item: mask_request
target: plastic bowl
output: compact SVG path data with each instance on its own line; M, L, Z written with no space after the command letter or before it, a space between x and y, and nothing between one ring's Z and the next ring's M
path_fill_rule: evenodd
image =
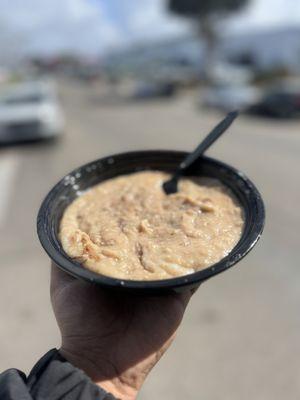
M64 252L58 236L60 220L66 207L83 192L102 181L121 175L143 170L157 170L172 172L187 154L185 152L162 150L160 151L142 151L118 154L103 158L80 167L63 178L49 193L43 202L39 211L37 221L37 231L41 244L49 256L59 268L76 277L101 286L108 289L115 289L140 293L154 294L195 288L202 282L226 270L236 264L252 249L259 239L263 230L265 218L264 204L259 192L251 181L241 172L215 159L204 157L187 172L187 176L203 176L215 178L231 189L238 199L244 210L245 220L245 226L241 239L231 252L217 263L203 270L184 276L165 280L145 281L121 280L92 272L73 260Z

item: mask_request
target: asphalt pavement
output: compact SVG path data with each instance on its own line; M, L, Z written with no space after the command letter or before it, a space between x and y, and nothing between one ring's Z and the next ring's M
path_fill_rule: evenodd
M283 121L241 116L226 135L210 150L209 154L237 167L247 174L255 183L264 197L267 213L267 223L263 237L255 249L237 266L205 283L194 296L173 346L149 377L140 396L142 400L162 399L249 400L297 400L300 392L300 270L299 266L300 188L299 182L300 160L300 121ZM189 92L169 101L134 102L114 98L107 87L90 86L73 82L60 82L61 99L66 115L66 128L64 137L59 142L0 149L0 254L1 258L0 325L0 370L15 367L28 371L37 359L50 348L59 346L59 334L51 309L49 298L49 261L38 241L35 229L36 214L43 198L56 181L78 165L103 156L128 150L149 149L193 149L221 117L221 113L198 109L196 105L195 92Z

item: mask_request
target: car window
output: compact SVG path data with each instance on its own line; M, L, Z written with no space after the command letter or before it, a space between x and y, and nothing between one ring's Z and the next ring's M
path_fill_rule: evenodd
M32 103L39 103L43 101L45 97L39 94L30 94L32 95L8 96L5 98L0 100L0 103L8 105L12 105Z

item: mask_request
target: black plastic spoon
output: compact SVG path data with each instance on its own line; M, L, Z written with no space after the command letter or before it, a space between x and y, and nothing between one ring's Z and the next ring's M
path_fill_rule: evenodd
M184 175L185 170L190 167L193 163L197 161L210 146L229 128L238 115L238 111L233 111L228 114L225 119L220 122L205 138L193 152L189 154L185 160L181 163L170 180L163 183L163 189L167 195L175 193L178 191L178 181L182 175Z

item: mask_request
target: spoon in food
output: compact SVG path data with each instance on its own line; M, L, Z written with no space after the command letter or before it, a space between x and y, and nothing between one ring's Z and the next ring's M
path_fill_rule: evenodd
M238 115L238 111L233 111L228 114L225 119L220 122L205 138L192 153L189 154L184 161L183 160L177 169L171 179L163 183L163 190L167 195L175 193L178 191L178 181L180 178L191 165L195 163L212 144L229 128Z

